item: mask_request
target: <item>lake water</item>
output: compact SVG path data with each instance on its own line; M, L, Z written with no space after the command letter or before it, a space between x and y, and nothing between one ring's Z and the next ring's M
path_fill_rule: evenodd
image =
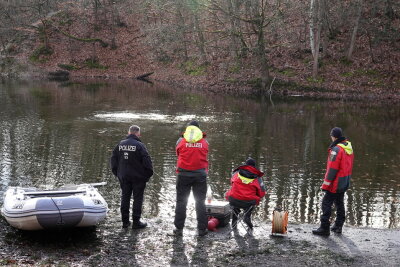
M144 218L169 218L174 216L175 196L175 143L189 120L197 119L210 144L209 160L210 164L208 180L215 199L222 199L229 186L229 178L233 169L244 162L249 155L255 158L260 169L266 173L265 178L268 194L257 210L256 216L263 221L269 221L274 207L283 205L289 212L290 223L319 223L321 194L320 187L325 172L327 149L330 143L329 130L334 126L341 126L354 146L355 160L351 187L346 196L347 225L381 228L400 228L400 146L397 141L400 131L400 106L380 105L366 101L359 102L311 100L295 97L273 101L216 95L162 85L154 85L133 81L95 81L83 83L23 82L4 82L0 83L0 194L9 186L32 186L47 189L67 184L99 182L106 181L107 185L100 189L110 206L110 217L119 217L119 205L120 189L109 168L109 158L115 145L126 136L127 129L132 123L142 127L142 140L146 145L153 160L155 174L146 188ZM188 211L190 217L195 214L192 202Z

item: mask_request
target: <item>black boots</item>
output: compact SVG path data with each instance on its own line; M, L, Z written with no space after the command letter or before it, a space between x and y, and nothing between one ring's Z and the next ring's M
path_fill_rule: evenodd
M342 226L338 226L335 224L330 230L335 233L341 234L342 232Z
M132 229L141 229L147 227L147 223L143 223L139 221L134 221L132 225ZM122 228L126 229L127 228L131 225L131 222L123 222Z
M176 236L183 236L183 229L181 229L175 228L173 231L173 235Z
M198 236L200 237L204 236L208 234L208 230L206 229L198 229Z
M131 222L129 221L127 222L123 222L122 228L128 228L131 224Z
M329 236L331 231L335 233L340 234L342 233L342 226L339 226L335 224L330 228L330 230L329 232L329 228L321 227L320 227L317 229L312 230L312 233L316 235L327 236Z
M132 229L141 229L147 227L147 223L144 223L140 221L134 221L132 225Z
M317 229L312 230L312 233L316 235L325 236L329 236L330 234L329 228L324 228L320 227Z

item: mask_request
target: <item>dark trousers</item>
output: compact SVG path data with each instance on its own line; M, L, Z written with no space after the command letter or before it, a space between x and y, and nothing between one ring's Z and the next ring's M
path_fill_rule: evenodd
M247 208L239 208L235 207L233 208L232 219L232 225L236 225L237 223L239 213L240 213L242 209L244 214L245 214L243 220L247 225L248 227L253 228L253 225L251 221L251 216L254 206L251 206Z
M335 224L337 226L342 227L345 221L345 217L344 196L345 192L339 193L332 193L328 191L326 191L322 201L322 214L320 218L321 222L321 227L325 229L329 229L330 225L330 220L332 209L332 205L335 204L337 212L337 214Z
M185 224L186 216L187 203L189 196L191 190L193 190L193 196L194 194L196 212L197 222L197 228L201 230L206 229L208 224L207 219L205 202L207 190L207 185L206 176L189 177L178 174L176 186L177 196L176 200L175 217L174 224L177 229L183 229Z
M146 182L141 181L137 181L127 178L123 178L120 183L122 192L121 201L121 207L122 223L129 223L129 216L130 202L133 194L132 218L134 222L139 221L141 217L143 201L144 191L146 186Z

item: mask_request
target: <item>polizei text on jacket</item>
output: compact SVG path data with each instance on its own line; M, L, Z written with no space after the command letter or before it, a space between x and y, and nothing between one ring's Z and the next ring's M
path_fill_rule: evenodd
M119 145L119 151L136 151L136 146L130 145Z

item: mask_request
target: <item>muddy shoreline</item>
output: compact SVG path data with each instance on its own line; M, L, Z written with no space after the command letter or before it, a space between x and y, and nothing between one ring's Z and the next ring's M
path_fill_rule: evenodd
M4 219L0 220L1 235L0 242L0 265L35 266L179 266L247 266L251 265L268 266L284 266L289 264L293 266L327 265L336 266L396 266L400 259L400 236L397 229L383 229L361 228L346 226L342 235L333 234L329 237L312 236L311 229L317 225L301 224L289 224L287 237L274 237L270 235L272 223L256 221L254 235L250 236L246 233L245 229L240 226L237 232L230 232L230 226L219 228L217 232L211 232L204 237L196 237L195 221L192 217L188 219L183 238L171 235L173 227L172 218L148 218L149 227L141 230L122 229L118 214L109 214L105 222L94 228L86 229L72 229L52 231L24 232L10 227Z
M297 98L314 99L329 100L352 101L376 101L380 103L400 103L400 93L393 93L389 95L386 95L380 92L375 93L358 91L340 91L328 90L323 88L309 87L298 84L281 81L281 83L273 88L271 98ZM155 81L178 87L194 89L199 91L203 91L214 94L219 94L232 95L238 97L244 96L249 97L265 97L268 101L270 98L269 90L262 92L258 88L249 87L240 83L236 84L210 84L212 85L193 84L189 82L181 81L172 81L169 79L158 79Z
M271 87L266 90L262 91L257 86L249 85L246 81L242 81L227 83L226 81L220 80L214 77L192 77L183 74L176 70L170 70L164 73L160 69L147 79L149 83L160 83L177 88L186 89L213 94L228 95L238 97L244 97L254 98L265 97L266 101L275 98L299 98L348 101L376 101L382 103L400 103L400 92L394 91L384 93L380 90L373 92L360 89L342 90L328 89L324 87L317 87L304 85L294 82L276 79ZM134 77L112 76L107 75L94 77L90 76L81 76L76 74L72 74L71 81L78 80L92 79L119 80L136 80Z
M334 89L332 83L332 90L322 85L321 87L305 85L297 82L277 78L270 88L263 91L256 85L250 84L246 81L226 82L223 78L206 76L202 77L194 77L184 74L179 70L172 68L165 71L161 67L154 70L154 74L147 79L147 82L164 84L172 87L191 90L213 94L230 95L230 96L255 98L264 97L268 101L275 98L300 98L330 100L373 102L387 104L395 104L400 102L400 92L397 90L387 90L381 89L373 91L361 89L363 88ZM138 81L135 77L142 73L133 73L128 76L122 74L108 73L93 75L87 75L77 72L71 72L67 80L57 81L61 83L88 82L92 80L115 81L133 80ZM47 70L38 68L30 64L27 72L4 72L0 74L0 78L4 80L52 80Z

